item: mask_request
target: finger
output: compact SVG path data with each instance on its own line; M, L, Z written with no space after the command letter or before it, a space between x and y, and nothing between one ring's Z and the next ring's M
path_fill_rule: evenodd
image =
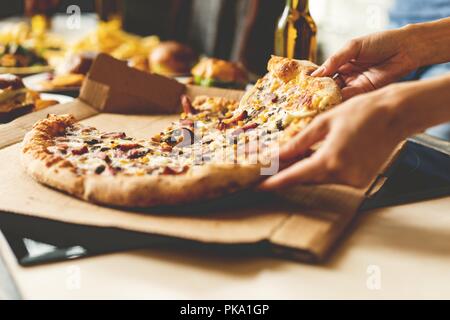
M322 181L323 177L324 167L318 157L308 158L300 161L289 167L283 170L279 173L269 178L262 183L258 188L265 191L277 189L287 187L295 184L299 184L318 183Z
M357 95L365 93L365 91L359 87L347 87L342 89L341 93L344 101L348 100L352 98Z
M355 80L351 80L352 84L347 87L343 88L341 92L344 100L347 100L357 95L367 93L376 90L376 88L368 77L364 75L362 75Z
M352 40L336 53L325 61L325 62L321 67L314 71L311 75L316 77L319 76L330 76L336 73L340 67L352 60L356 60L359 55L361 48L361 42L357 40Z
M337 71L339 74L344 75L348 75L356 73L362 73L365 69L360 66L355 64L352 62L348 62L341 66Z
M323 120L323 118L317 118L301 132L295 136L292 140L280 149L279 158L280 160L284 161L295 158L304 154L309 151L310 148L319 141L323 140L328 132L328 121Z

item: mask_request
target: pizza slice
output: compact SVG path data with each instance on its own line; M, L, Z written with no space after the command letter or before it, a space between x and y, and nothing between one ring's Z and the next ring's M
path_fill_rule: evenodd
M264 126L276 130L283 131L283 140L286 141L311 122L314 117L340 103L342 99L340 88L334 80L328 77L311 77L310 75L318 66L310 62L272 56L268 64L268 72L265 76L258 80L254 87L245 94L241 101L237 112L246 111L250 118L260 126Z

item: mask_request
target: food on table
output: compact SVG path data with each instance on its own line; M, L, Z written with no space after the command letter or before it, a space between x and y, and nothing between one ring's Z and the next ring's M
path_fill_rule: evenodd
M138 56L143 57L147 57L154 47L159 44L159 38L155 36L140 37L140 36L128 33L122 30L120 24L116 21L111 21L109 22L100 22L96 30L90 33L85 37L70 47L71 51L79 53L88 52L104 53L109 54L114 57L121 60L128 60Z
M148 139L135 139L122 132L102 132L93 127L80 124L70 115L52 115L36 123L24 139L22 154L23 163L28 173L40 182L92 202L108 205L132 207L145 207L159 205L171 205L205 200L233 192L257 184L263 177L260 171L265 165L265 157L276 142L285 143L297 132L306 126L316 116L342 101L339 86L330 78L314 78L309 75L317 66L309 62L277 57L272 57L268 65L268 72L239 102L222 98L199 96L192 101L184 95L181 102L184 111L176 122L158 134ZM259 141L257 147L264 157L254 157L250 143Z
M50 90L73 89L71 88L79 89L84 81L85 75L79 74L70 73L68 74L56 75L48 74L48 80L41 81L40 85L43 90Z
M100 22L96 29L78 41L68 47L67 52L64 57L57 58L53 59L52 63L55 67L56 71L54 77L44 84L49 89L53 88L80 87L86 73L86 70L78 71L69 70L67 66L73 64L77 59L89 57L95 58L95 55L99 53L106 53L118 59L128 61L129 65L143 71L149 71L148 60L148 56L153 49L159 42L159 38L155 36L142 37L122 31L120 23L116 21ZM88 63L92 63L91 58Z
M92 53L106 53L118 59L128 61L129 65L143 71L149 71L148 57L151 52L159 43L159 38L155 36L143 37L125 32L118 21L113 21L107 22L100 22L96 29L74 43L67 43L59 37L48 32L33 33L28 24L24 23L9 24L0 31L0 67L23 67L46 66L57 71L44 84L45 90L80 86L86 73L82 72L69 72L66 66L68 62L79 56L86 56Z
M149 65L148 58L145 56L135 56L129 59L128 60L128 66L139 70L141 71L148 72L150 71L150 67Z
M39 94L26 88L20 78L11 74L2 74L0 77L0 122L3 123L8 122L19 116L32 111L37 111L58 103L57 101L49 100L42 100Z
M47 65L47 61L43 57L38 55L33 49L29 49L17 44L9 43L5 45L0 45L0 67L27 67L41 65Z
M195 52L190 47L174 41L167 41L161 43L153 49L149 56L149 62L151 71L155 73L167 76L176 76L189 74L192 67L194 65L198 58Z
M217 87L239 89L244 89L248 81L248 75L245 69L239 64L223 60L212 58L202 58L199 63L192 68L191 72L194 78L194 83L201 86L212 87L210 86Z
M23 82L19 77L9 74L0 75L0 113L7 113L15 109L18 109L29 105L27 98L27 90L24 86Z
M66 46L64 40L54 34L48 33L44 33L34 34L28 24L24 23L15 23L4 26L0 31L0 67L10 68L20 68L38 66L46 66L53 57L58 56L63 53Z
M65 62L55 71L64 74L71 73L74 74L79 74L86 75L89 71L98 53L92 52L84 52L79 54L73 54L69 55Z
M64 61L60 64L56 70L54 75L51 75L50 79L46 80L41 83L44 89L49 90L69 88L76 88L81 87L83 81L85 77L89 71L97 55L96 53L90 52L85 52L78 54L69 54Z

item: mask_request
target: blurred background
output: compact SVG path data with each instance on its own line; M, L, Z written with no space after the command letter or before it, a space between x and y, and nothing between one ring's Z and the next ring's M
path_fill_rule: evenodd
M255 82L266 70L267 62L272 54L292 58L309 60L320 64L352 38L408 24L435 20L450 16L450 0L202 0L86 0L78 1L56 0L32 0L12 1L0 0L0 74L10 73L22 77L25 86L35 92L62 93L76 97L85 77L98 53L105 53L127 62L129 66L140 70L174 78L183 83L211 87L243 89ZM403 80L419 80L437 76L450 71L450 63L440 65L426 66L414 71ZM37 95L30 93L31 98L17 106L13 100L8 110L33 105L35 111ZM449 125L428 130L435 136L449 138ZM3 122L9 121L22 113L7 114ZM38 104L43 107L51 104L47 102Z
M280 0L127 0L122 3L123 26L126 31L141 35L157 35L163 40L171 39L186 43L202 54L228 60L241 61L249 70L258 74L264 73L268 56L273 53L274 33L276 23L283 11L287 1ZM318 26L318 63L350 39L356 36L382 30L388 25L388 13L392 0L314 0L309 3L312 16ZM65 36L65 40L74 41L94 28L92 17L88 15L81 21L80 29L67 30L64 19L68 6L75 4L80 7L82 14L96 13L98 2L93 0L71 1L56 1L52 12L59 14L59 23L54 23L53 28ZM12 1L0 0L2 24L13 21L25 13L25 1ZM35 1L44 5L52 1Z

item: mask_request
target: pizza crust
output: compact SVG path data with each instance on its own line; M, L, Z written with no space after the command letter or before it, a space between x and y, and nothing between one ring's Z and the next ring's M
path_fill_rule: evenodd
M268 71L273 75L281 79L285 82L289 81L301 74L309 75L319 67L310 61L302 60L297 60L280 57L276 56L272 56L268 63Z
M69 162L52 155L47 149L51 142L52 138L63 132L67 126L69 126L76 122L73 116L64 115L60 116L51 115L46 119L42 120L35 124L33 128L24 138L22 146L22 163L26 169L27 173L38 181L42 183L67 192L79 197L83 194L83 181L82 177L76 175L73 165Z
M97 203L130 207L147 207L161 205L173 205L196 202L214 198L253 186L261 180L260 170L258 166L218 165L206 165L183 175L172 176L168 175L138 177L134 176L123 176L99 177L91 175L85 177L83 199Z

